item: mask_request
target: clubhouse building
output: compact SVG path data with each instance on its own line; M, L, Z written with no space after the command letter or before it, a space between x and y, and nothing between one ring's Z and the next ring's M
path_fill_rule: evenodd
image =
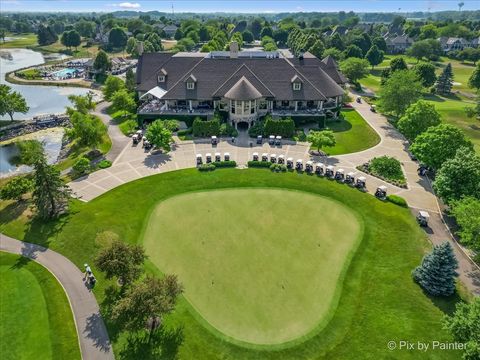
M340 73L333 58L329 57L321 60L309 53L302 54L298 57L288 57L277 51L268 52L260 51L238 51L237 43L232 43L229 51L217 51L209 53L145 53L140 56L137 68L137 91L142 102L137 113L145 118L157 118L163 115L175 115L213 117L214 111L221 111L235 127L248 128L260 117L269 113L275 117L298 116L335 116L340 108L344 91L342 86L346 81L345 77Z

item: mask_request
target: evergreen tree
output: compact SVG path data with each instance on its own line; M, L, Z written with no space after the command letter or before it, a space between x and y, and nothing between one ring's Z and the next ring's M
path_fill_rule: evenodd
M135 90L136 86L136 82L135 75L132 69L130 68L129 68L126 73L125 85L127 89L127 90L132 92Z
M455 271L458 267L458 263L455 257L452 247L449 242L444 242L443 244L435 246L434 247L432 252L424 257L421 265L416 268L412 273L413 278L425 291L434 296L451 296L455 291L455 284L458 273Z
M446 95L450 94L453 84L453 73L451 63L449 63L438 78L436 86L436 89L438 93Z
M47 45L54 43L58 40L58 37L54 30L49 26L45 26L41 24L38 28L37 33L38 44L42 46Z

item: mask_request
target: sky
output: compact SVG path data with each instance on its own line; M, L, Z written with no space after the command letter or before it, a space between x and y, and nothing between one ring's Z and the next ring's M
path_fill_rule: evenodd
M0 0L0 11L10 11L17 12L32 11L109 12L120 10L127 10L144 11L157 10L163 12L172 12L172 4L175 12L229 12L252 13L305 12L315 11L326 12L348 11L361 12L393 12L430 11L457 10L459 1L443 0L359 0L355 1L345 0L310 0L298 1L284 0L270 1L248 0L239 1L223 0L206 1L202 0L172 0L168 1L140 0L123 1L107 0L86 1L72 0ZM463 10L480 10L480 0L464 0Z

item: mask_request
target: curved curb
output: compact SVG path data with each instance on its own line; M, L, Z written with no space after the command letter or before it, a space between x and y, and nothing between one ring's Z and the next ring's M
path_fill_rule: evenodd
M62 255L54 251L38 245L25 242L14 239L0 233L0 250L3 251L23 256L35 261L47 269L58 281L64 289L71 307L79 342L82 359L87 360L113 360L114 356L108 334L96 300L92 292L87 288L82 280L83 274L71 261Z

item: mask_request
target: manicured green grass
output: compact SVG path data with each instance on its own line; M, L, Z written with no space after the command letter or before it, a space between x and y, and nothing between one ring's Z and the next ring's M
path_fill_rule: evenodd
M349 109L345 109L341 111L344 118L340 121L333 121L327 122L327 127L335 132L336 144L334 147L327 147L323 150L330 155L338 155L362 151L374 146L380 142L380 137L360 115L355 110Z
M13 40L4 42L0 40L0 49L5 48L23 48L29 46L33 46L37 44L37 38L36 34L33 33L19 34L8 33L7 36L13 38Z
M27 359L80 359L80 354L76 330L68 301L63 289L53 276L44 268L38 264L20 256L0 252L0 275L2 287L0 298L0 348L1 358L5 360Z
M189 193L170 198L162 202L154 209L147 226L143 243L151 260L163 273L177 273L185 288L185 295L191 304L209 324L224 334L237 340L258 344L277 344L293 340L306 334L327 320L336 304L335 291L343 270L348 264L352 250L361 238L362 226L350 209L337 202L305 192L265 189L237 189ZM321 221L317 221L317 213L328 208ZM183 213L181 221L177 221L179 213Z
M129 113L125 114L124 111L119 110L115 111L112 107L108 107L107 113L114 119L115 123L119 125L119 129L121 130L124 135L128 136L132 134L136 130L138 126L136 114Z
M254 346L248 347L233 344L223 335L210 329L185 297L181 298L174 313L165 319L164 328L153 343L162 349L158 351L148 340L119 333L115 324L107 323L117 358L128 359L169 358L194 359L384 359L388 357L398 359L459 359L460 353L456 351L429 351L425 354L404 350L388 351L387 342L407 339L412 342L451 341L450 336L440 325L443 314L452 312L458 297L439 299L427 297L411 278L411 270L420 263L423 254L432 247L408 210L393 204L379 201L372 196L322 178L294 173L275 174L265 169L224 169L202 174L194 168L147 177L121 186L87 203L72 201L70 214L56 221L48 222L32 219L26 205L0 201L0 231L17 238L47 246L67 256L80 268L85 261L89 263L102 246L114 237L130 243L142 243L143 230L151 213L158 203L173 196L187 192L224 188L279 188L304 191L331 198L353 209L364 224L364 237L346 272L338 304L331 320L319 333L313 333L286 347L258 350ZM110 306L105 293L115 282L105 280L98 270L93 269L98 278L95 294L105 313ZM289 263L284 266L285 273L299 264L294 250L289 257ZM322 223L328 208L316 212L317 221ZM146 270L159 274L158 268L150 261ZM181 223L189 208L177 214L176 221ZM247 264L237 270L246 271ZM300 224L309 228L314 224ZM297 236L292 242L300 242ZM321 295L317 300L324 301Z

